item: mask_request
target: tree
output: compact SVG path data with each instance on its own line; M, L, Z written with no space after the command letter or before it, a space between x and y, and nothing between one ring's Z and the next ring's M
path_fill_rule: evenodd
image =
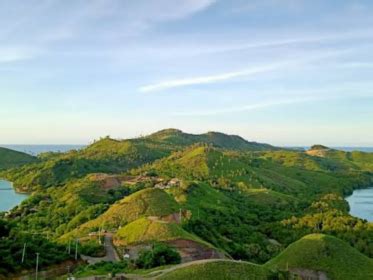
M169 264L177 264L181 262L181 258L179 253L173 248L165 244L158 243L158 244L153 245L151 250L143 250L139 253L139 257L136 261L136 265L140 268L146 268L146 269L164 265Z

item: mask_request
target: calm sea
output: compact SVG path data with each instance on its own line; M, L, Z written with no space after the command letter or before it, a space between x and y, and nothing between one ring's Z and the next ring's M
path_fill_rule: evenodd
M11 183L7 181L3 180L0 180L0 211L6 211L11 209L22 202L22 201L28 197L28 195L26 194L20 194L15 192Z
M352 195L346 198L346 199L350 206L350 214L357 217L368 220L368 221L373 222L373 188L369 188L365 189L355 190Z
M22 202L29 195L25 194L16 193L13 188L11 183L7 181L0 179L0 211L7 211L11 209ZM84 147L83 145L0 145L0 147L3 147L18 151L27 153L33 155L37 155L44 152L66 152L70 150L76 149L80 149Z

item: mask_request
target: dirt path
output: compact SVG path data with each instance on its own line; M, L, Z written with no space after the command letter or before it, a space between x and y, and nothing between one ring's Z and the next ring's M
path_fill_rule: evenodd
M106 256L104 257L98 258L81 255L82 259L86 261L90 264L94 264L102 261L115 262L121 261L113 245L112 238L112 234L110 233L106 233L104 239L104 248L105 246Z

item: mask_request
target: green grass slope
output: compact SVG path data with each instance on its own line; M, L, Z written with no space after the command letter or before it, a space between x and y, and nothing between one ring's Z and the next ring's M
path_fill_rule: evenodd
M5 148L0 147L0 170L2 170L17 167L26 164L31 163L36 161L36 158L32 156L25 153L20 152Z
M268 262L265 266L268 268L286 270L288 267L290 270L295 268L312 270L325 272L330 279L341 280L348 280L352 279L361 280L373 279L373 260L362 254L341 240L331 236L319 234L312 234L306 236L290 245L281 253L276 257Z
M141 190L114 203L108 210L98 217L83 224L76 229L62 237L62 239L79 236L84 236L91 231L95 231L99 228L112 229L116 229L142 217L155 216L159 217L169 215L178 211L179 207L176 201L168 194L162 190L154 188L150 188Z
M116 243L123 245L134 245L144 243L148 243L156 241L169 241L179 239L190 240L202 243L207 245L208 244L196 236L186 231L179 225L175 223L170 223L158 220L152 220L148 218L143 217L134 221L133 222L118 230L115 236Z
M261 280L265 280L270 279L271 272L264 267L255 264L244 262L222 261L216 261L212 262L206 262L196 263L179 268L169 272L156 279L165 280L185 280L189 279L198 280L248 280L252 279Z
M181 151L173 153L168 157L157 161L152 165L139 170L139 172L143 172L145 170L153 170L160 175L168 177L177 177L188 180L206 180L215 181L222 177L235 181L248 181L253 169L245 162L239 160L238 156L235 152L223 151L209 145L203 144L195 144Z
M160 148L156 148L128 140L119 141L108 138L105 138L98 141L84 149L77 151L71 151L67 153L55 155L42 160L38 163L23 166L20 168L10 170L3 175L13 182L16 187L20 187L32 190L39 188L46 188L54 186L60 186L72 179L81 178L91 173L120 173L139 166L145 163L151 162L168 154L167 150Z

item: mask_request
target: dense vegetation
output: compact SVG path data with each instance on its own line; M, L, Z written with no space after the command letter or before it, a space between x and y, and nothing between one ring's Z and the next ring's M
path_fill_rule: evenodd
M96 235L107 230L113 231L114 243L120 250L132 245L151 244L155 241L188 240L223 252L227 257L262 264L277 256L290 244L309 234L322 233L337 237L348 243L367 257L373 257L373 232L372 223L350 216L348 206L343 197L355 189L373 185L373 155L368 153L337 151L317 144L309 151L282 150L268 145L248 142L239 137L215 133L196 135L187 134L177 130L165 130L145 137L127 140L116 140L104 138L81 150L60 154L43 154L35 162L3 171L0 175L14 182L16 188L24 190L35 190L31 196L7 215L0 231L4 231L3 240L22 240L15 232L49 237L48 245L53 250L65 249L68 242L76 238L80 239L82 253L94 256L102 255L102 246L98 245ZM11 272L30 266L17 262L23 244L15 242L14 253L8 258L6 271ZM195 270L208 275L215 264L206 264ZM70 257L61 253L59 259L50 258L50 262L57 262ZM263 271L263 269L251 264L243 269ZM3 248L1 253L10 254ZM145 260L149 256L144 253Z
M312 234L304 237L291 245L279 255L266 264L266 267L282 269L302 268L326 272L331 279L346 280L353 279L360 280L373 279L373 260L365 256L347 244L340 240L331 236L319 234Z
M36 254L39 253L39 262L40 268L45 268L49 266L71 258L72 257L67 254L66 247L52 242L45 237L47 236L35 235L25 232L20 232L14 225L0 219L0 276L3 274L18 273L23 269L33 269L36 264ZM23 264L22 261L23 249L25 251Z
M172 264L180 264L181 260L180 254L173 248L169 246L159 243L152 246L151 250L143 250L139 253L139 257L137 258L136 263L137 267L146 269Z

